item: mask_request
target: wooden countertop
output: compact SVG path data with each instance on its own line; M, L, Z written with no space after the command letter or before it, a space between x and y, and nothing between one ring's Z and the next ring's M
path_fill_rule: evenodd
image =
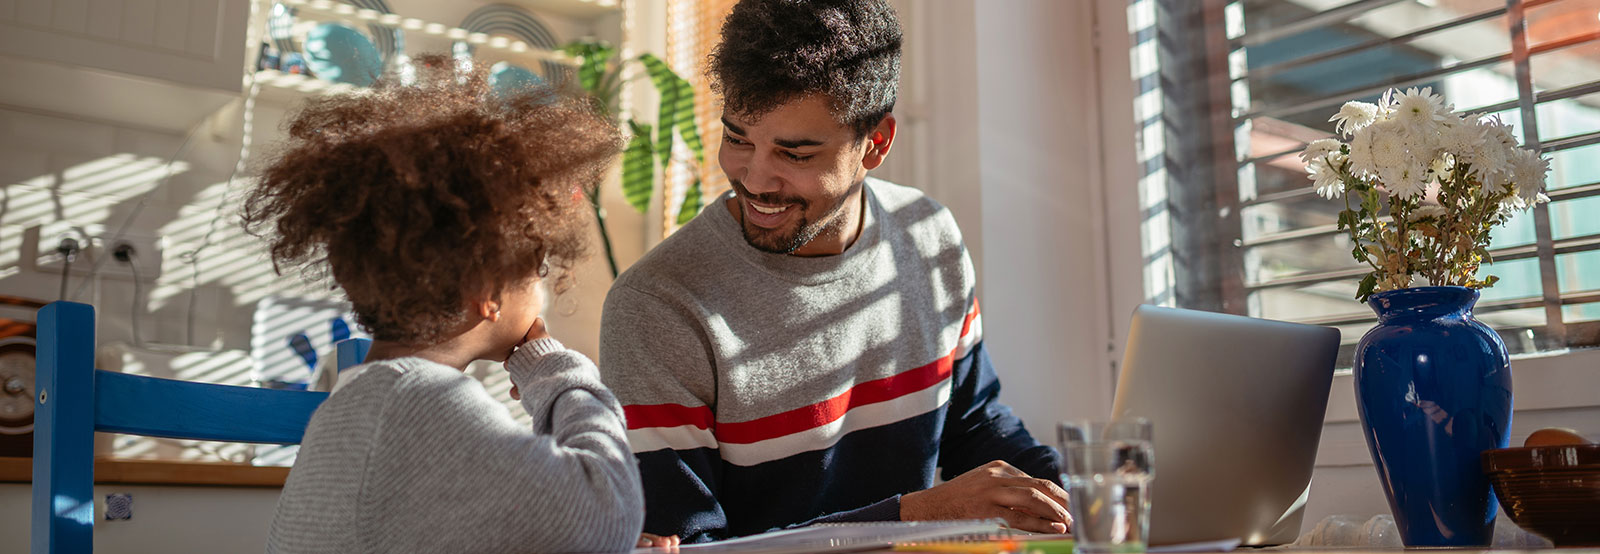
M289 472L289 467L265 467L233 464L173 461L127 460L100 458L95 461L95 482L99 484L182 485L256 487L282 487ZM0 457L0 483L32 483L32 458Z

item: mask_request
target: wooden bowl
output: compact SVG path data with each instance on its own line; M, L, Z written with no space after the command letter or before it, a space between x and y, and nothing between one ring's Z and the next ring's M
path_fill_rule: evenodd
M1482 467L1494 489L1503 512L1522 528L1547 538L1556 546L1600 546L1600 444L1587 444L1494 449L1481 454Z

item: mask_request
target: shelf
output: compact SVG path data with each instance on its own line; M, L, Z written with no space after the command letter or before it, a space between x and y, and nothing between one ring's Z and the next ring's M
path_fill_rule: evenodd
M332 94L343 94L365 90L364 88L344 83L334 83L303 74L292 74L274 70L260 70L255 73L255 78L261 89L258 99L262 101L291 104L310 97Z
M581 19L591 19L620 12L620 0L501 0L504 3L525 8L535 12L542 12L561 15Z
M492 36L485 33L470 32L465 29L396 14L385 14L369 9L359 9L352 5L328 0L279 0L283 4L293 7L309 19L319 21L337 21L359 25L376 24L391 26L407 31L465 41L476 46L499 50L541 61L548 61L573 66L578 65L578 60L557 51L548 50L502 36ZM316 22L299 22L293 32L295 36L303 36ZM548 4L583 4L569 0L565 2L548 2Z

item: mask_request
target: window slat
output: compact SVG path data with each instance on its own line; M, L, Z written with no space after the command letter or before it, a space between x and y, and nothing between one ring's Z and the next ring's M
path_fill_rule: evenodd
M1344 270L1301 274L1245 285L1248 290L1253 291L1270 288L1301 286L1362 277L1369 272L1369 268L1362 267ZM1579 253L1600 250L1600 234L1573 237L1554 241L1554 251L1556 255ZM1505 262L1538 257L1537 243L1493 250L1489 252L1493 262Z
M1240 121L1260 117L1281 117L1314 109L1341 104L1350 99L1373 95L1392 88L1402 88L1439 79L1449 75L1511 61L1512 53L1506 52L1472 61L1455 63L1445 67L1398 76L1381 83L1350 88L1292 104L1265 107L1236 117ZM1600 30L1542 44L1529 49L1529 57L1588 43L1600 39Z

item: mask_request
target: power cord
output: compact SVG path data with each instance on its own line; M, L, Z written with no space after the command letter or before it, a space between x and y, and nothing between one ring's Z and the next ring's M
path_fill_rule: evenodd
M136 251L130 244L121 243L116 245L112 253L117 261L128 264L133 276L133 298L131 306L130 318L134 344L140 347L144 346L139 326L140 306L140 298L142 294L142 283L136 262Z
M219 222L225 219L224 212L236 179L246 168L253 143L255 107L257 98L261 90L261 85L256 79L256 71L252 60L244 69L248 85L241 111L241 143L235 166L224 184L206 232L203 236L200 245L192 250L183 253L178 257L191 266L191 284L187 306L185 344L195 345L195 329L197 297L200 284L200 263L202 253L214 244L213 236L217 232ZM252 48L259 43L258 34L261 26L258 21L261 1L251 1L247 42Z

